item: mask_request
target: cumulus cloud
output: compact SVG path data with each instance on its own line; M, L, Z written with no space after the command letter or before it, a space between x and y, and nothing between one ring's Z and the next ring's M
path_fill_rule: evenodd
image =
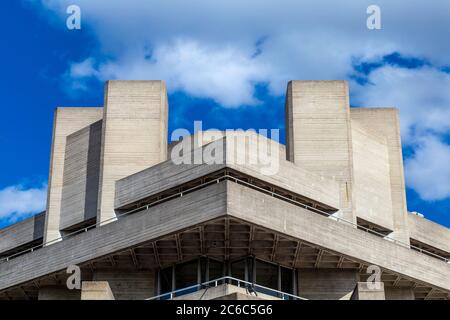
M87 58L80 62L71 62L67 71L63 76L63 84L67 90L68 94L74 95L74 91L87 91L89 87L87 81L93 78L100 78L100 72L96 69L95 64L95 59L91 58Z
M403 144L411 147L415 154L405 161L405 176L407 186L415 190L423 200L439 200L450 197L450 146L438 137L443 136L450 131L450 74L439 69L428 66L412 69L402 68L391 66L383 66L370 73L368 77L368 84L363 86L354 84L353 88L354 96L353 102L357 105L366 107L385 106L399 107L400 111L401 128Z
M403 142L409 144L414 143L415 138L431 133L438 134L443 134L450 130L450 74L429 66L413 69L409 69L390 66L384 66L370 73L368 80L369 84L363 86L359 85L352 86L354 97L351 101L359 106L367 107L374 106L387 106L398 107L400 110Z
M258 102L254 97L254 84L264 80L267 76L267 68L251 58L250 54L246 54L232 47L218 48L203 45L191 40L177 40L172 43L159 46L153 52L151 57L142 52L138 55L126 56L118 62L106 62L99 67L99 74L102 79L118 78L123 79L165 79L170 91L181 90L198 97L213 97L219 103L225 106L235 107L244 104L254 104ZM84 62L79 66L83 69Z
M425 200L438 200L450 197L450 146L444 143L434 136L428 136L420 139L412 157L406 160L405 165L406 180L409 185L420 194L421 198Z
M225 108L259 103L254 92L255 84L266 83L270 94L278 96L284 95L287 81L293 79L347 79L355 73L353 61L374 61L395 51L404 56L418 57L430 63L415 69L384 65L370 73L366 85L352 84L352 104L362 106L395 106L400 108L403 142L416 151L414 158L408 160L407 183L425 199L435 199L448 196L448 192L435 189L434 197L422 187L425 176L418 182L414 163L418 163L423 150L437 151L436 158L427 165L432 170L435 165L437 171L445 156L446 144L442 137L450 132L450 75L440 70L449 65L450 39L450 2L446 0L435 0L431 6L427 1L402 1L378 0L377 5L381 8L382 30L370 31L366 28L367 7L374 3L370 0L347 0L345 7L332 0L279 1L241 0L190 0L141 1L77 0L82 12L82 28L87 29L97 38L98 44L84 60L72 62L64 76L65 82L71 90L86 90L87 81L113 79L165 79L170 91L181 90L193 96L212 98ZM65 10L72 0L27 0L60 20L63 28L67 16ZM430 184L434 176L428 175ZM448 183L440 188L450 188Z
M96 73L99 78L110 77L125 79L136 77L148 79L163 78L173 82L172 90L181 89L194 96L207 96L226 106L255 103L253 90L255 82L267 83L272 94L281 95L285 90L286 82L291 79L344 79L352 70L352 58L357 57L369 58L396 51L405 54L419 54L438 64L447 62L450 43L436 38L449 39L450 22L444 13L450 11L450 2L439 0L431 7L426 1L418 2L381 0L377 2L382 11L383 30L373 32L366 29L367 7L373 2L366 0L348 0L344 7L331 0L313 0L298 1L290 0L270 1L250 0L246 1L228 0L206 1L202 0L130 1L78 0L82 13L82 28L88 28L98 37L99 49L91 54L98 56L103 54L104 61L98 61L97 70L88 69L88 77ZM73 2L69 0L35 0L40 7L53 12L63 20L67 17L64 9ZM75 72L73 80L80 88L80 78ZM82 68L91 66L82 61ZM265 40L257 47L260 39Z
M47 187L46 185L36 188L25 188L20 185L16 185L10 186L0 190L0 220L5 219L11 222L14 222L22 218L45 210L47 193Z

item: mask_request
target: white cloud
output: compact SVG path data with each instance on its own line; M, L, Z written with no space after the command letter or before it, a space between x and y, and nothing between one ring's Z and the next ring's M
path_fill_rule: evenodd
M442 155L439 148L431 148L431 142L417 144L418 139L431 136L442 136L450 131L450 77L438 68L449 64L450 41L442 40L450 38L450 2L446 0L435 0L431 6L427 1L404 1L378 0L376 4L381 8L382 30L370 31L366 28L366 10L373 0L347 0L345 7L334 0L285 0L275 1L253 0L190 0L141 1L77 0L82 12L82 26L97 37L98 45L86 60L71 65L65 76L70 81L71 89L87 89L86 79L164 79L171 91L180 90L197 97L210 97L226 107L257 103L254 93L254 83L267 83L271 94L283 96L288 79L348 79L353 72L353 60L367 61L393 52L429 60L436 68L428 67L412 70L386 66L371 72L369 80L372 85L361 86L352 84L352 103L363 106L395 106L400 108L401 114L403 143L416 149L415 162L425 146L439 153L429 166L439 168ZM38 8L48 10L60 19L60 26L65 27L65 10L72 0L27 0L38 4ZM434 196L421 187L416 178L408 177L410 173L417 177L414 170L407 170L407 183L427 199L446 197L447 193L436 189ZM266 39L258 46L254 45L261 39Z
M225 106L254 103L253 90L255 81L268 83L272 93L279 95L284 93L287 81L293 79L344 79L352 71L351 58L368 58L396 51L403 53L423 56L438 64L447 64L450 42L439 40L449 38L450 21L444 12L450 12L450 2L439 0L431 6L426 1L418 2L380 0L376 3L381 7L383 29L379 31L370 31L366 28L367 8L373 2L368 0L347 0L345 7L332 0L308 0L302 1L288 0L272 1L250 0L217 0L213 1L191 0L139 1L78 0L82 15L82 28L92 31L98 38L100 51L109 59L103 66L99 60L98 77L102 78L106 76L125 79L136 77L150 79L165 78L172 89L181 89L194 96L209 96ZM73 2L69 0L44 0L33 2L41 4L43 8L52 10L61 20L61 27L65 26L65 8ZM260 54L252 58L256 50L255 44L260 38L265 38ZM74 77L75 85L81 87L79 77ZM152 54L152 63L144 58Z
M428 134L428 133L443 134L450 130L450 74L428 66L417 69L408 69L389 66L384 66L372 72L368 79L370 84L363 86L355 85L351 88L354 95L353 104L365 107L385 106L398 107L400 111L401 127L403 142L407 144L414 143L415 138Z
M98 71L95 69L94 64L95 60L91 58L88 58L83 61L79 63L74 63L70 65L69 74L67 75L73 78L78 78L89 77L98 76Z
M70 63L69 68L62 77L63 85L70 96L75 96L78 91L87 91L89 88L87 81L92 78L100 78L100 73L95 67L95 59L91 58L88 58L83 61L79 62L74 62Z
M19 185L10 186L0 190L0 219L6 219L12 222L14 222L20 218L45 210L47 191L47 186L45 185L39 188L32 188L26 189Z
M423 200L440 200L450 197L450 146L437 138L450 131L450 74L428 66L417 69L407 69L390 66L384 66L372 72L368 79L370 84L365 86L353 85L354 98L352 102L357 105L366 107L387 106L399 107L400 111L401 128L403 144L412 147L414 153L413 157L405 160L405 178L407 186L415 190Z
M253 94L254 84L267 78L267 71L265 67L247 55L232 47L218 48L201 45L194 41L182 40L177 40L172 43L159 46L153 52L151 58L145 58L145 53L125 57L119 62L108 62L102 65L99 70L100 77L105 80L113 78L128 79L165 79L170 91L181 90L198 97L213 97L220 104L232 107L244 104L257 104Z
M409 185L420 194L421 198L425 200L440 200L450 197L450 146L444 143L434 136L428 136L421 138L415 151L414 156L406 160L405 165L406 180Z

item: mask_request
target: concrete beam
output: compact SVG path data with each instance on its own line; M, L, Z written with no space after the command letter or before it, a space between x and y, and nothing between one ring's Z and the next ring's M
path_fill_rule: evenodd
M386 300L414 300L415 296L412 288L410 287L385 287L385 294Z

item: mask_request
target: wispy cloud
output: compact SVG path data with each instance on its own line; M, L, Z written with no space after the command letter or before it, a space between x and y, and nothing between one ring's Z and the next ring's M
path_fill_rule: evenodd
M0 221L12 223L20 219L45 210L47 193L47 184L36 188L25 188L20 185L13 185L0 190Z

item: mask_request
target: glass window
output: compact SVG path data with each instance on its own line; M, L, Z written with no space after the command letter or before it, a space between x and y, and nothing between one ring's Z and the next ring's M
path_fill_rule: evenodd
M224 276L224 263L210 259L209 260L209 280L214 280L220 278Z
M293 271L294 270L282 267L281 268L281 290L282 292L291 293L292 295L293 291Z
M160 275L159 279L160 283L160 294L161 294L173 291L172 288L172 267L170 267L160 270L159 275Z
M278 290L278 266L273 264L257 260L256 261L256 284L277 290Z
M244 259L242 260L236 261L232 263L231 264L231 276L238 279L243 280L247 279L246 278L245 275L245 268L246 260Z
M198 282L198 260L194 260L188 262L182 263L175 266L175 278L176 290L180 289L197 284Z

